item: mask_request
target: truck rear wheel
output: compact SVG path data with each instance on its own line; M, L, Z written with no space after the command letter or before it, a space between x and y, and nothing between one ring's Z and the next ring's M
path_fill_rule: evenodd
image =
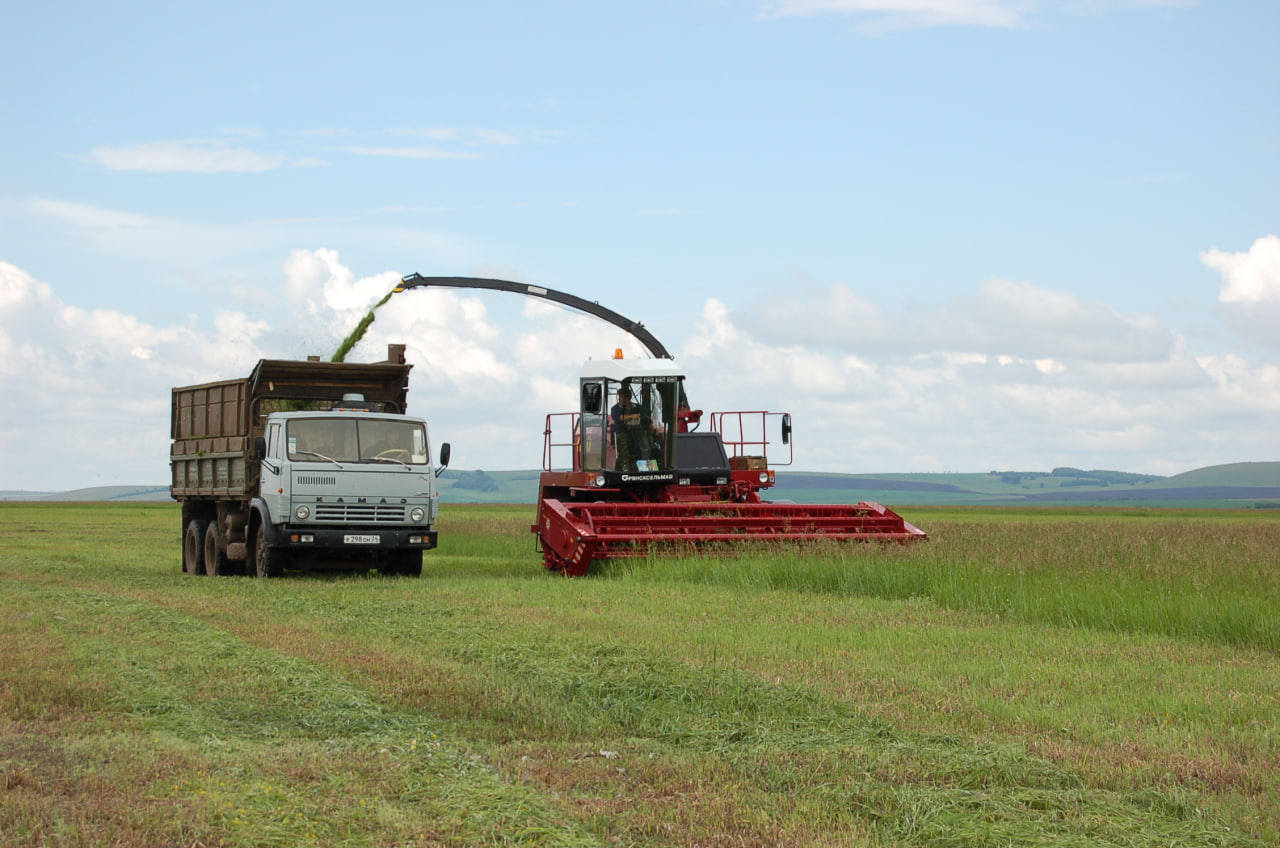
M260 578L277 578L283 574L284 565L288 555L285 551L269 547L267 543L267 534L265 528L261 527L256 530L253 552L254 565L256 576Z
M184 532L183 545L183 568L186 573L194 575L205 574L205 537L208 520L198 518L193 518L188 521Z
M218 526L216 522L210 522L207 527L204 538L204 563L205 573L210 576L226 576L231 573L230 564L227 556L225 547L219 543L219 537Z

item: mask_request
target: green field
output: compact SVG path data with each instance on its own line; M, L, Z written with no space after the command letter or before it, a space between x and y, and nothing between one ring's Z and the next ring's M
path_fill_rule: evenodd
M1280 844L1280 513L1273 511L914 507L907 518L931 532L927 544L747 551L736 557L615 561L578 581L546 574L528 533L531 506L448 506L421 579L299 575L280 580L192 577L179 572L179 507L168 503L50 504L0 503L0 844L41 846L482 845L779 846L1254 846Z

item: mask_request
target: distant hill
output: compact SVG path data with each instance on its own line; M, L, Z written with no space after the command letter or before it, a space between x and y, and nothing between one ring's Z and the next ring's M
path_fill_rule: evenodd
M904 474L834 474L777 470L776 485L767 498L805 503L847 503L865 500L891 505L1114 505L1163 507L1280 508L1280 462L1250 462L1207 467L1166 478L1117 471L1058 468L1047 471L991 471L986 473ZM535 470L493 471L448 469L438 480L443 503L534 503L537 498L539 472ZM47 501L169 501L168 486L105 486L55 493L0 491L0 500Z
M540 472L535 470L509 471L463 471L450 468L437 481L442 503L533 503L537 501Z
M1280 462L1246 462L1204 467L1163 479L1152 486L1179 488L1202 486L1234 486L1275 487L1280 486Z
M830 503L868 500L891 504L950 505L979 505L1056 504L1257 508L1280 508L1280 461L1213 466L1166 478L1113 471L1058 468L1051 471L993 471L986 474L831 475L779 471L774 496L799 502Z
M120 485L83 488L60 492L0 491L0 501L8 500L37 501L171 501L168 485Z

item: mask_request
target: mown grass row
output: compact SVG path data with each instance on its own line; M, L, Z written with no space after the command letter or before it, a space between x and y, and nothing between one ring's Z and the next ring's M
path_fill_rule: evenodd
M454 508L421 580L306 576L277 581L193 578L178 571L178 519L174 507L3 507L0 523L0 842L55 845L256 844L829 845L1256 845L1280 837L1278 706L1280 662L1262 638L1186 628L1174 612L1092 622L1061 615L1072 604L1089 610L1113 593L1190 598L1189 581L1225 607L1248 595L1280 608L1255 530L1228 516L1167 534L1161 517L936 514L928 545L851 551L753 552L743 557L609 563L590 579L566 581L544 573L533 551L527 508ZM1043 609L1032 603L1054 585L1058 591ZM989 584L970 596L963 583Z
M4 844L59 845L384 845L408 843L598 845L580 825L552 810L536 792L501 779L495 770L442 734L442 724L423 711L396 710L378 702L372 693L318 663L252 642L160 603L72 587L18 583L3 600L5 640L23 638L45 669L35 674L5 674L0 762L6 793L0 797L0 835ZM54 669L58 679L51 687L48 671Z

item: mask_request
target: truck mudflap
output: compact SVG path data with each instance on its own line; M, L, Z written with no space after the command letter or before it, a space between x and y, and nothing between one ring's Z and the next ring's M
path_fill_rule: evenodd
M537 524L530 529L538 535L546 567L571 576L582 576L594 560L643 555L653 548L690 552L757 542L906 542L927 539L927 534L881 504L870 502L847 505L813 505L770 503L667 503L568 502L547 498L541 502Z

